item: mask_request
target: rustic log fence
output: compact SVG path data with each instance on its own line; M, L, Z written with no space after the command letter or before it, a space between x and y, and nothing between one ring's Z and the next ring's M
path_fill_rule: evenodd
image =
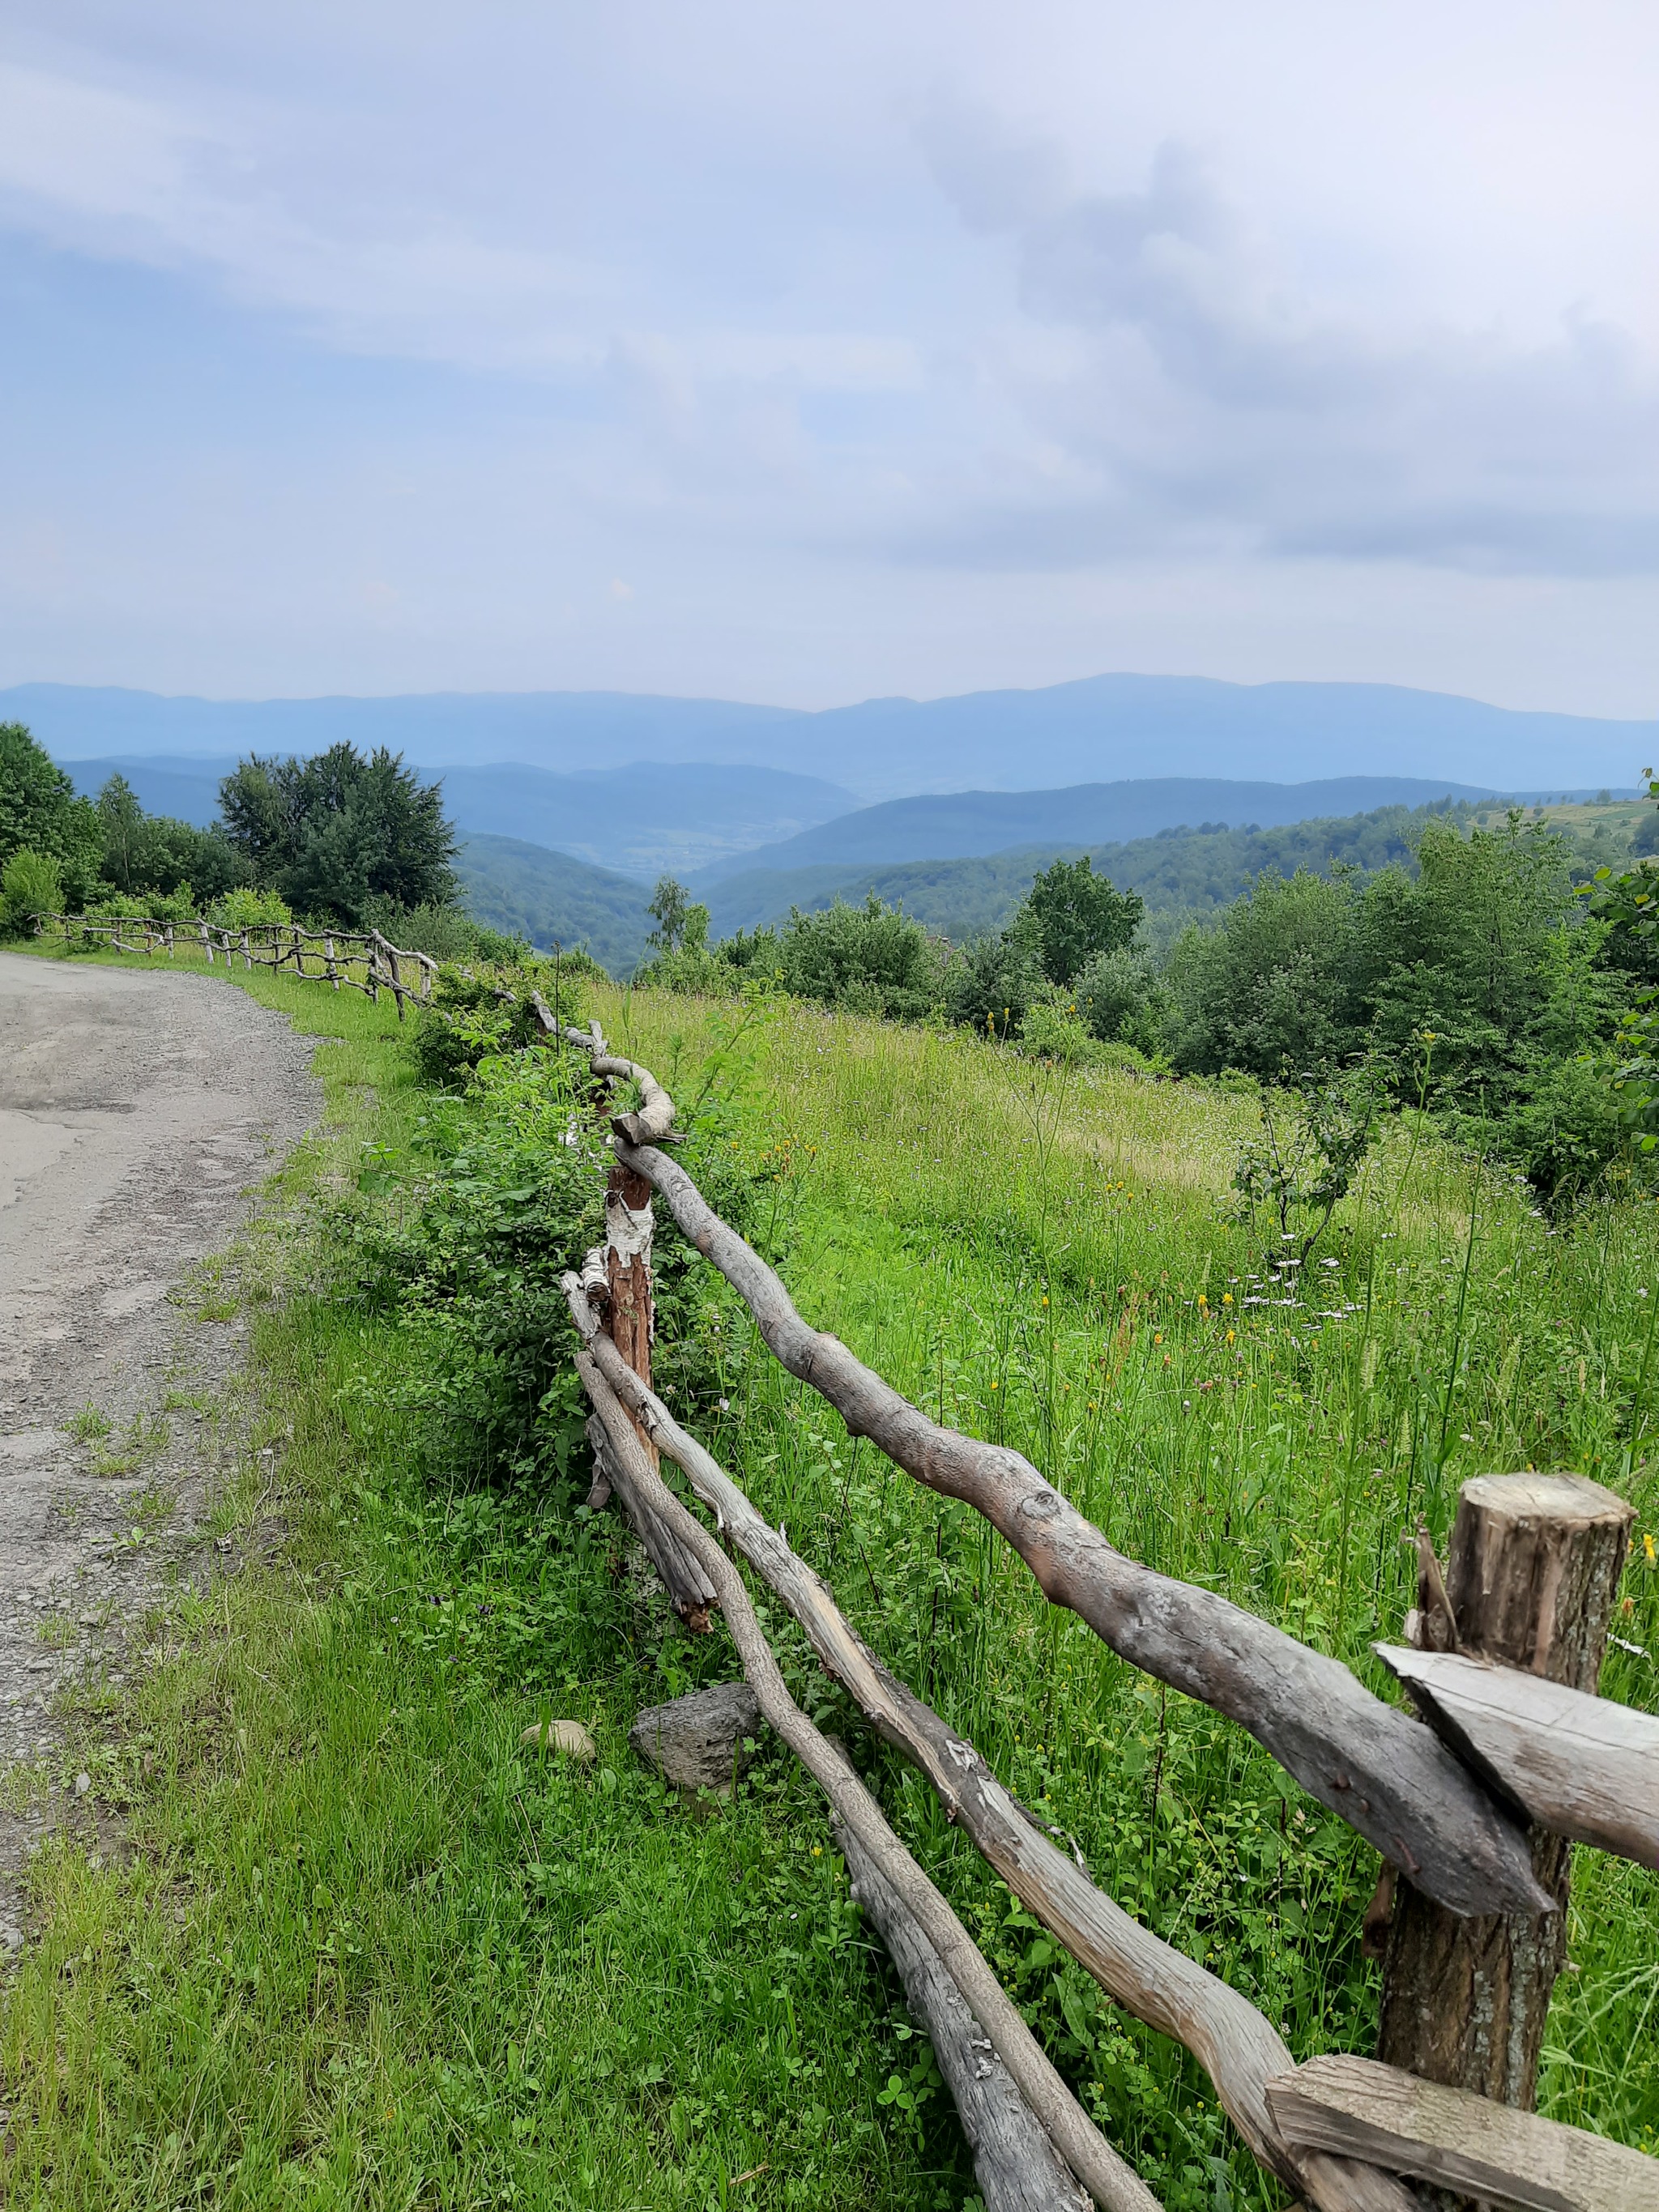
M1659 2160L1530 2113L1550 1988L1564 1958L1567 1870L1574 1839L1659 1869L1659 1719L1595 1695L1632 1510L1603 1486L1572 1475L1480 1478L1464 1485L1444 1578L1424 1537L1407 1645L1375 1647L1412 1697L1421 1720L1375 1698L1346 1667L1212 1593L1153 1573L1117 1553L1021 1455L939 1426L797 1312L781 1279L712 1209L663 1146L675 1140L672 1102L648 1071L609 1051L599 1030L566 1030L532 996L545 1042L576 1046L611 1086L638 1086L641 1107L614 1115L605 1243L564 1279L598 1450L597 1502L615 1489L681 1617L697 1630L720 1607L766 1717L823 1787L855 1891L887 1945L957 2101L988 2212L1076 2205L1079 2185L1101 2207L1147 2206L1151 2196L1071 2098L950 1908L891 1832L846 1760L790 1701L735 1566L660 1477L659 1456L674 1462L720 1534L799 1624L819 1661L881 1736L911 1761L1015 1896L1121 2007L1192 2051L1256 2160L1322 2212L1408 2212L1415 2179L1489 2203L1565 2212L1659 2212ZM744 1300L771 1352L907 1473L983 1513L1027 1563L1049 1601L1074 1611L1121 1657L1239 1722L1312 1794L1377 1846L1385 1870L1365 1932L1385 1944L1381 2061L1334 2055L1297 2066L1273 2025L1244 1997L1126 1914L995 1778L977 1750L888 1671L844 1619L828 1588L650 1388L652 1193Z
M203 916L178 920L133 916L43 915L36 917L35 935L46 935L48 925L71 944L102 945L113 951L174 958L179 944L199 951L210 967L222 957L228 969L239 959L248 970L257 966L292 973L297 978L360 991L377 1003L382 989L395 996L399 1020L405 1018L405 1000L421 1004L429 1001L438 964L428 954L394 947L380 932L313 931L296 923L217 924ZM410 985L406 969L419 979Z

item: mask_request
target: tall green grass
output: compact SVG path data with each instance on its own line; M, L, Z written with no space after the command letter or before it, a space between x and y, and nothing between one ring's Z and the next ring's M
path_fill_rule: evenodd
M1659 1578L1648 1543L1659 1520L1654 1431L1659 1427L1659 1224L1651 1200L1614 1196L1557 1225L1521 1186L1448 1149L1412 1121L1390 1126L1298 1287L1276 1278L1271 1231L1230 1219L1231 1168L1258 1110L1249 1097L1033 1065L982 1042L793 1011L763 1022L749 1037L751 1150L772 1166L789 1223L785 1273L807 1318L835 1332L939 1419L1024 1451L1118 1546L1158 1569L1215 1589L1349 1662L1381 1695L1397 1696L1369 1646L1398 1635L1414 1585L1407 1534L1421 1516L1442 1545L1466 1476L1532 1467L1582 1471L1630 1496L1641 1516L1602 1685L1609 1696L1659 1710ZM763 1357L744 1362L720 1449L890 1662L971 1736L1017 1791L1075 1837L1108 1891L1259 2002L1299 2053L1370 2045L1377 1971L1358 1957L1359 1918L1378 1872L1376 1856L1231 1725L1121 1665L1084 1626L1046 1607L1024 1567L966 1508L933 1498L856 1442L812 1395ZM1575 1871L1569 1972L1553 2008L1541 2104L1556 2117L1652 2147L1659 2139L1659 1881L1625 1863L1581 1851ZM1219 2154L1202 2077L1158 2039L1127 2027L1035 1932L1018 1928L1000 1960L1018 1966L1109 2129L1182 2184ZM681 1003L618 994L606 1025L632 1054L684 1083L720 1029ZM915 1784L891 1776L911 1836L993 1915L997 1895ZM1260 2186L1235 2156L1230 2185L1248 2197Z
M319 1036L330 1127L284 1173L220 1286L254 1317L245 1501L261 1443L281 1451L289 1558L167 1610L143 1684L82 1714L78 1748L134 1851L120 1868L64 1843L36 1871L42 1936L6 2002L10 2200L37 2205L961 2206L969 2170L880 1957L856 1926L812 1791L774 1747L734 1808L698 1822L635 1769L623 1739L639 1705L736 1670L724 1633L684 1639L636 1577L615 1525L530 1492L434 1483L396 1382L413 1354L393 1316L339 1297L330 1247L341 1193L419 1172L425 1115L390 1008L260 974L235 979ZM1652 1206L1618 1199L1557 1228L1517 1189L1410 1125L1392 1127L1290 1305L1265 1231L1227 1218L1231 1169L1255 1106L1220 1091L1035 1066L980 1041L811 1013L615 994L600 1008L609 1034L658 1071L689 1115L718 1097L720 1146L760 1187L759 1219L800 1304L943 1420L1018 1445L1129 1553L1224 1593L1343 1657L1391 1696L1369 1643L1397 1633L1413 1575L1402 1534L1421 1515L1441 1540L1467 1474L1528 1465L1577 1468L1626 1491L1654 1532L1659 1275ZM1025 1569L974 1515L921 1491L777 1367L731 1305L710 1303L725 1382L706 1437L893 1666L974 1739L1020 1796L1074 1838L1103 1887L1263 2007L1300 2054L1370 2043L1376 1990L1358 1938L1377 1862L1235 1728L1133 1673L1039 1596ZM1115 2011L994 1881L919 1782L872 1742L775 1607L763 1608L799 1696L842 1731L1094 2112L1173 2208L1277 2203L1184 2054ZM1659 1883L1616 1860L1582 1853L1545 2069L1547 2110L1651 2148L1659 2143ZM521 1753L520 1729L552 1711L586 1722L600 1759L586 1777ZM1659 1650L1659 1583L1639 1540L1614 1625L1626 1644ZM1659 1702L1653 1661L1617 1649L1603 1686L1651 1711Z

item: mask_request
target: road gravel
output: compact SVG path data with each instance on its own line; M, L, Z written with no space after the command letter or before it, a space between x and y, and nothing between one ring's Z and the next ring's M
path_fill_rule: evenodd
M0 1953L18 1948L25 1929L18 1875L27 1853L88 1778L60 1776L64 1730L54 1705L67 1686L123 1680L131 1627L203 1539L199 1522L224 1439L215 1410L240 1357L240 1322L202 1319L199 1302L176 1295L193 1265L224 1245L246 1214L252 1188L319 1117L320 1091L311 1069L312 1043L228 980L185 972L127 969L0 953L0 1767L33 1767L35 1787L8 1790L0 1814Z

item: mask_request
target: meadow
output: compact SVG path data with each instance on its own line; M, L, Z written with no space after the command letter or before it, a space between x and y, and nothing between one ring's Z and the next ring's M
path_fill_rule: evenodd
M133 1691L82 1699L74 1753L130 1839L115 1864L61 1843L34 1872L40 1936L4 2000L8 2201L46 2206L965 2206L973 2185L957 2129L883 1957L857 1922L815 1793L774 1747L731 1808L697 1819L638 1767L624 1741L638 1706L737 1670L727 1639L679 1636L611 1516L590 1516L550 1455L484 1468L447 1449L456 1411L434 1403L433 1327L342 1264L352 1239L419 1212L437 1175L485 1180L507 1118L518 1161L568 1117L571 1073L544 1054L517 1082L441 1108L420 1087L390 1009L258 974L234 980L319 1036L328 1124L276 1179L247 1237L191 1291L248 1316L253 1364L233 1405L249 1474L224 1510L252 1510L258 1451L276 1452L288 1551L149 1622L152 1662ZM1631 1495L1640 1514L1603 1690L1659 1709L1659 1482L1653 1471L1659 1230L1652 1200L1617 1191L1559 1220L1407 1115L1393 1120L1298 1280L1267 1224L1231 1218L1231 1177L1257 1104L1227 1088L1037 1064L981 1039L802 1009L597 992L606 1034L654 1069L698 1126L686 1163L711 1191L734 1187L801 1306L944 1421L1018 1445L1127 1552L1229 1595L1346 1660L1389 1695L1369 1644L1396 1634L1413 1587L1404 1533L1421 1516L1441 1540L1466 1475L1530 1466L1580 1469ZM702 1362L699 1431L892 1666L973 1739L1017 1794L1074 1838L1101 1887L1260 2004L1298 2053L1370 2045L1377 1972L1358 1952L1376 1859L1232 1726L1137 1674L1040 1597L1024 1567L966 1510L923 1493L773 1363L716 1279L692 1269L677 1311ZM1171 2207L1277 2204L1183 2053L1119 2014L1030 1922L811 1665L789 1624L762 1607L799 1698L839 1730L1101 2123ZM1581 1853L1540 2102L1555 2116L1659 2149L1659 1881L1617 1860ZM588 1774L526 1753L520 1734L550 1711L583 1719L601 1747Z

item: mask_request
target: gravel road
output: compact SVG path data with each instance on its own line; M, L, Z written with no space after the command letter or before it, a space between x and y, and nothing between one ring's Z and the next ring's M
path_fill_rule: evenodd
M65 1681L122 1678L125 1626L158 1589L166 1557L188 1547L207 1474L213 1422L182 1399L213 1400L239 1358L240 1323L200 1322L167 1296L191 1265L223 1244L246 1212L249 1190L318 1118L321 1096L310 1070L312 1044L228 981L189 973L119 969L0 953L0 1763L50 1760L63 1740L52 1714L54 1692ZM50 1796L38 1793L27 1811L0 1811L0 1949L16 1949L21 1925L15 1877L25 1853L54 1814ZM107 1438L72 1435L64 1425L91 1406L111 1426ZM132 1473L99 1472L131 1456L136 1423L143 1448ZM165 1542L131 1541L133 1527Z

